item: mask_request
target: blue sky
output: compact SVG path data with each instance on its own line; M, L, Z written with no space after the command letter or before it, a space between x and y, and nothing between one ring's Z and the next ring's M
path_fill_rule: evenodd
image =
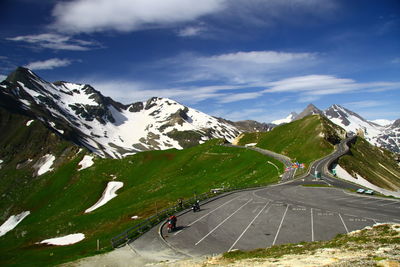
M2 0L0 4L0 74L2 78L18 66L27 66L48 81L63 80L80 83L89 83L104 94L126 104L147 99L153 96L167 97L212 115L234 120L252 119L267 122L287 116L290 111L300 112L309 102L322 109L334 104L340 104L371 120L384 118L392 120L400 118L400 2L396 0L163 0Z

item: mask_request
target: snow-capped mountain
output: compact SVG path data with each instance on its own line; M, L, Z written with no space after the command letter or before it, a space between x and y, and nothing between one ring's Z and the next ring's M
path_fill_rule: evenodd
M291 112L287 117L282 119L276 120L271 122L272 124L279 125L285 123L289 123L293 121L298 115L296 112Z
M241 132L233 125L222 121L196 110L184 106L172 100L164 98L152 98L147 101L124 105L104 96L89 85L60 82L49 83L43 80L31 71L24 68L18 68L0 84L0 105L17 112L22 112L40 121L63 137L85 147L103 157L113 157L118 158L141 151L150 150L160 150L172 148L180 149L192 145L201 143L212 138L224 138L230 142Z
M363 118L359 115L339 105L333 105L323 112L323 114L334 123L342 127L348 132L356 134L363 135L365 139L375 146L382 147L395 152L400 153L400 120L395 121L393 124L386 126L381 126L375 123L369 121Z

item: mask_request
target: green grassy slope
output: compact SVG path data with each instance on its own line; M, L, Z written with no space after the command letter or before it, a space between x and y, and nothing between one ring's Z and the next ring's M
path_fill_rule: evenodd
M358 174L370 182L380 187L390 190L400 190L400 167L394 158L394 156L391 152L374 146L369 143L363 138L357 137L355 144L350 147L351 153L340 158L338 163L351 174L355 176L356 172Z
M270 160L283 169L283 165L279 162L253 151L220 146L220 140L213 140L202 145L183 150L154 151L139 153L121 160L113 159L96 159L93 167L77 172L77 166L84 154L83 152L77 155L70 161L62 165L54 171L33 179L29 192L24 191L25 197L17 202L7 199L3 205L1 212L9 214L7 207L12 205L14 210L28 210L32 212L12 231L0 238L0 265L15 265L30 266L34 263L42 266L53 265L96 253L96 239L100 240L101 252L109 250L111 238L137 222L130 219L134 214L143 218L173 203L179 198L190 198L195 193L199 194L221 186L232 187L240 187L267 184L279 181L276 169L265 161ZM102 207L89 214L84 214L85 210L94 204L100 197L108 181L113 179L124 182L124 187L117 192L118 196ZM77 244L61 247L46 246L34 244L42 240L73 233L84 233L87 237ZM0 175L3 175L4 169L0 169ZM4 215L0 223L5 220ZM16 192L20 188L14 188Z
M325 118L318 115L313 115L293 122L275 127L272 131L264 133L255 133L245 134L239 141L239 145L244 145L248 143L257 143L257 147L268 149L278 153L283 154L293 159L307 164L307 166L313 161L322 157L330 153L334 150L334 144L340 142L340 138L343 138L345 134L344 130L333 124Z
M19 213L21 211L17 204L19 203L26 202L26 197L30 194L33 189L31 185L35 182L36 178L32 175L35 171L34 166L37 161L46 154L51 154L55 155L57 159L54 163L56 167L73 158L80 149L71 143L63 140L44 126L40 121L35 120L28 127L26 123L32 119L22 114L11 113L0 106L0 158L3 162L0 169L0 194L1 198L0 205L0 221L5 219L11 214Z

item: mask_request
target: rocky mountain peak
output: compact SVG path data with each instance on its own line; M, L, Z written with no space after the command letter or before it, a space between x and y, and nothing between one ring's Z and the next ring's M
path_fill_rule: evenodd
M298 120L310 115L318 114L322 115L323 112L314 105L311 102L302 112L295 117L295 120Z

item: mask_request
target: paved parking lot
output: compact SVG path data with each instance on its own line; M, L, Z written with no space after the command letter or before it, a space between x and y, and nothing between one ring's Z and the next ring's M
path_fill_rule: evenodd
M294 184L282 185L257 190L235 193L203 205L200 212L189 212L178 217L178 231L168 234L163 228L163 235L166 241L172 246L183 253L191 255L208 255L220 253L236 249L246 250L258 248L263 248L278 244L291 243L306 241L328 240L341 233L345 233L360 229L381 222L400 222L400 201L347 193L340 189L324 188L312 188Z

